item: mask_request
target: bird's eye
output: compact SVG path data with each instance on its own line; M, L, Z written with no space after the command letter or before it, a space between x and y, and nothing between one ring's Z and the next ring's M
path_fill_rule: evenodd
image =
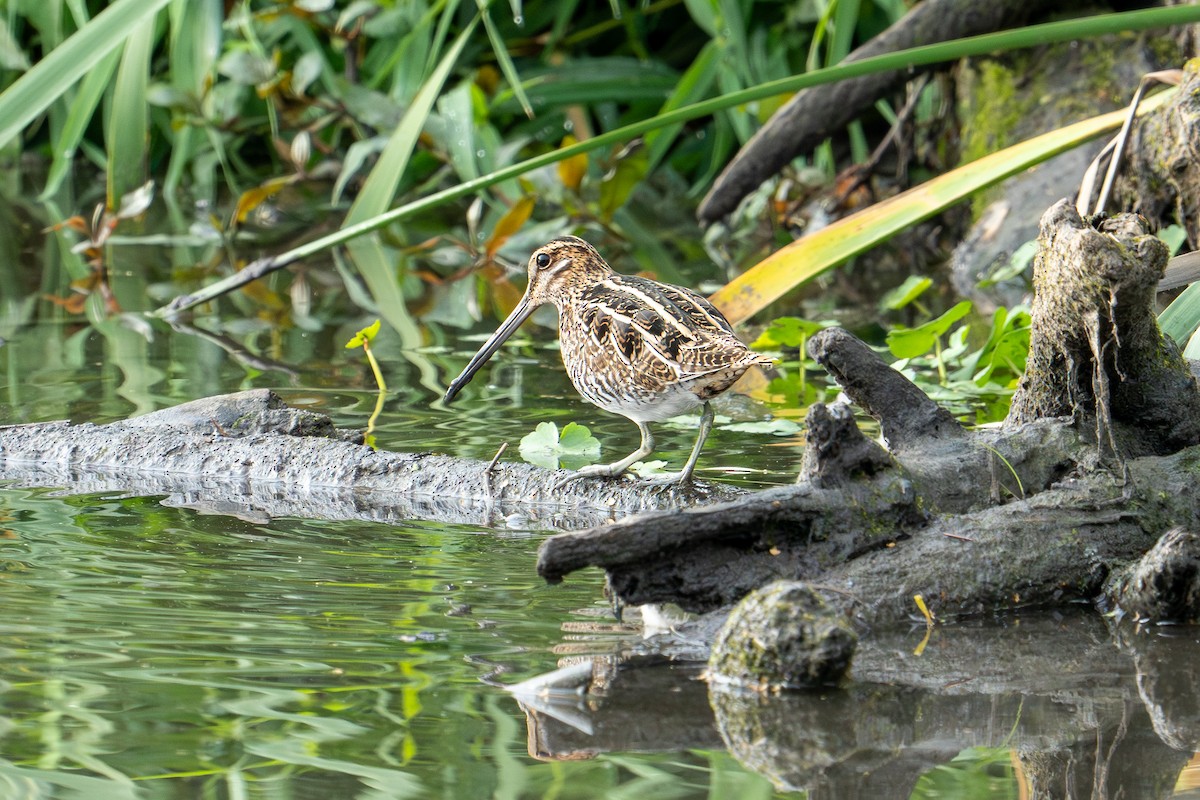
M536 257L535 261L537 266L540 268L545 268L550 265L551 260L548 254L544 253L539 253Z

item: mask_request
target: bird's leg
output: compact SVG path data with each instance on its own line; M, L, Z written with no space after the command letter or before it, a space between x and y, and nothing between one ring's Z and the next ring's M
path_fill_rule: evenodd
M558 483L555 488L576 479L586 477L611 477L621 475L633 464L647 457L653 452L654 446L653 436L648 426L645 422L636 421L641 435L641 443L638 449L626 457L610 464L585 466Z
M703 445L713 425L715 415L709 402L705 401L703 405L698 436L691 453L682 470L677 473L667 473L656 476L645 482L649 485L663 485L689 482Z
M696 442L690 455L681 473L680 481L688 481L691 477L703 445L712 429L714 423L715 415L710 403L705 401L702 410L699 430Z

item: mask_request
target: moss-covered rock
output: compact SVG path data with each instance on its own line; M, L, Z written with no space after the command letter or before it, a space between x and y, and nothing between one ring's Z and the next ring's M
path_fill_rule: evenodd
M803 582L779 581L751 593L737 605L716 637L708 666L709 682L766 691L837 684L848 670L858 639L845 618L830 608L813 588Z

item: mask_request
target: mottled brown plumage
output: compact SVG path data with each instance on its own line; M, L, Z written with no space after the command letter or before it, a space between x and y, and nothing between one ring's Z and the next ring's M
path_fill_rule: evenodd
M550 302L558 308L562 359L573 384L587 401L635 421L643 437L639 449L614 464L586 466L578 475L618 475L653 451L653 438L646 424L704 406L697 442L683 471L655 479L661 483L688 480L713 420L709 399L729 388L751 365L769 366L770 358L750 351L735 335L729 323L713 305L693 291L639 277L616 274L592 246L576 236L562 236L537 249L529 260L529 283L522 300L449 387L444 400L448 403L537 306Z

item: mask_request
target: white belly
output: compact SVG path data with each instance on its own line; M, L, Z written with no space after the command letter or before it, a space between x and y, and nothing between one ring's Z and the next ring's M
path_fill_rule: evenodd
M608 411L619 414L637 422L655 422L665 420L695 409L701 406L703 401L692 392L683 387L672 387L666 391L655 395L652 400L638 399L627 397L614 398L599 402L588 397L591 402Z

